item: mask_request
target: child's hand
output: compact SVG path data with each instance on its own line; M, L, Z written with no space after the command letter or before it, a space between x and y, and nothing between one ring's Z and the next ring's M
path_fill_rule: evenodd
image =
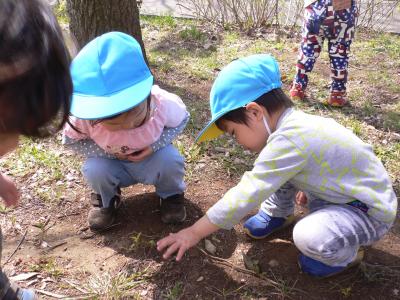
M203 216L203 217L190 227L182 230L177 233L171 233L169 236L162 239L157 242L157 250L161 252L166 248L163 257L165 259L169 258L173 253L178 252L175 260L180 261L183 255L187 250L195 245L203 238L209 235L219 229L218 227L210 222L207 216Z
M295 200L296 204L301 206L305 206L307 205L307 201L308 201L307 197L305 193L301 191L300 191L296 194L296 198Z
M152 148L150 146L138 152L133 153L127 156L127 160L133 161L134 162L138 162L143 160L152 154L153 152Z
M187 228L182 230L177 233L170 233L170 235L162 239L157 242L157 250L161 252L164 251L163 258L167 259L173 254L177 251L176 261L180 261L184 254L187 250L195 245L200 241L201 237L196 234L192 227Z
M15 206L19 203L18 202L20 195L15 184L14 183L7 175L1 174L0 175L0 196L3 200L6 206Z

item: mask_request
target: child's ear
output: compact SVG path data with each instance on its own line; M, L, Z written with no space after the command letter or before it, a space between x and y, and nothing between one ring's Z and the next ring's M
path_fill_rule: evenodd
M255 102L250 102L244 107L246 107L246 111L257 120L262 120L262 119L264 115L264 111L263 107L258 104Z

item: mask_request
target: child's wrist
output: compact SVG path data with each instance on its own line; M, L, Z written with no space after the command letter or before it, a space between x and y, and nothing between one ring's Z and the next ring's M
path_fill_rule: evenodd
M208 215L204 215L201 219L191 226L193 234L197 236L200 240L206 237L219 229L219 227L212 223L211 222L207 216Z

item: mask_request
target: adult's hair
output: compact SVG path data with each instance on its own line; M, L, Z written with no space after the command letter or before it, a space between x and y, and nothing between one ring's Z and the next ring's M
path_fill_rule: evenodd
M67 119L70 108L70 101L72 93L72 82L69 71L70 57L64 42L61 30L53 13L47 3L40 0L0 0L0 133L14 133L39 137L50 135L61 128Z
M269 114L271 114L282 109L288 108L294 105L290 98L285 94L281 88L277 88L270 91L262 95L258 98L253 101L262 106L266 109ZM220 128L221 121L224 120L231 121L235 123L239 123L243 124L248 125L248 117L246 113L246 107L241 107L227 113L217 120L216 125Z

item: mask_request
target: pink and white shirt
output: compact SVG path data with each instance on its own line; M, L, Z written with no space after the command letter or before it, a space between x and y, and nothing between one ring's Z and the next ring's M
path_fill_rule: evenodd
M108 153L115 155L127 155L143 149L151 145L159 139L163 131L164 127L177 127L187 117L188 113L185 105L182 101L179 96L161 89L158 85L153 85L151 92L151 99L150 116L145 124L137 128L131 129L126 129L115 131L110 131L100 123L92 125L90 120L85 120L74 117L70 118L71 124L81 131L81 134L75 130L68 124L64 127L63 134L69 138L77 140L92 139L98 145Z

